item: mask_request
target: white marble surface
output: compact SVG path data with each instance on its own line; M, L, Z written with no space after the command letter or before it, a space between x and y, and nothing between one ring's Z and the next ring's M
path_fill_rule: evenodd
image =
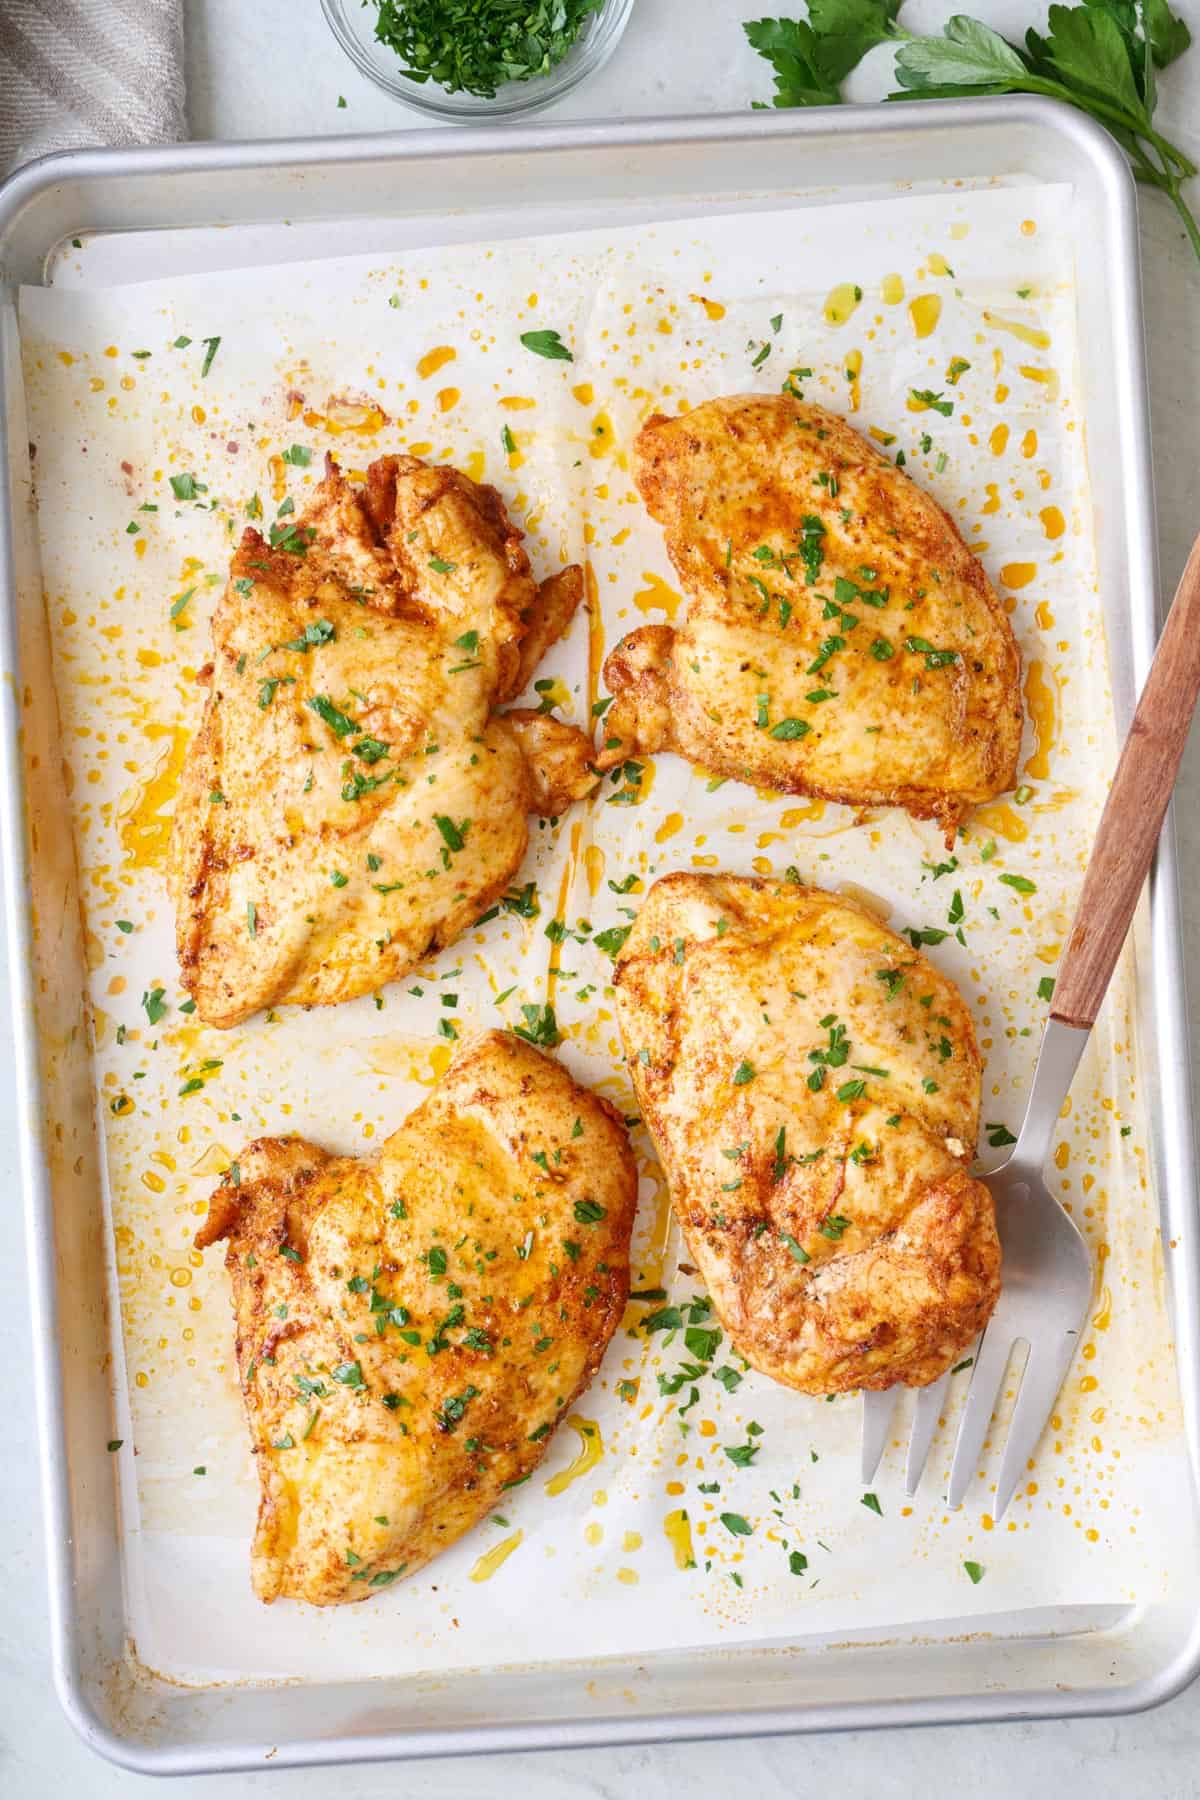
M1124 1720L999 1726L520 1756L355 1770L288 1772L185 1780L172 1790L195 1800L239 1794L324 1797L336 1780L340 1800L396 1800L436 1792L441 1800L461 1800L520 1790L531 1800L666 1792L755 1793L760 1800L833 1790L885 1800L927 1790L995 1797L1037 1791L1073 1798L1152 1795L1161 1800L1200 1794L1200 1684L1154 1714ZM50 1688L42 1567L42 1537L27 1368L28 1326L22 1242L16 1225L0 1259L0 1367L5 1368L7 1446L0 1471L0 1503L7 1526L0 1544L0 1798L32 1800L68 1792L96 1800L148 1790L148 1780L102 1765L73 1737ZM403 129L421 121L362 81L329 39L315 0L186 0L191 123L195 137L214 138ZM770 92L768 72L742 44L739 21L766 9L747 0L640 0L627 37L607 71L559 109L558 117L603 117L739 109ZM1152 195L1144 203L1142 231L1163 579L1173 585L1200 520L1200 274L1169 211ZM1200 898L1193 875L1200 861L1200 740L1193 738L1177 808L1189 953L1200 951ZM1195 157L1200 151L1200 45L1163 82L1160 116ZM19 1214L6 1025L0 1028L0 1186L14 1222ZM1021 0L980 0L977 12L1014 35L1031 19ZM931 29L951 10L942 0L909 0L904 20ZM865 99L883 90L883 73L873 64L856 75L854 92ZM1198 0L1177 1L1200 38ZM0 964L0 1021L7 1018L7 973ZM1200 1069L1200 1032L1193 1028L1193 1061Z

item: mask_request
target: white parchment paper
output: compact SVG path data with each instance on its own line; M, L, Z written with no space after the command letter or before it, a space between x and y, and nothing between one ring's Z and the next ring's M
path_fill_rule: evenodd
M963 986L986 1057L984 1120L1014 1130L1114 749L1078 392L1067 189L1041 185L935 195L177 278L89 292L26 290L21 305L47 601L91 963L90 1003L121 1331L117 1360L130 1615L140 1660L180 1681L381 1674L689 1645L727 1645L1057 1606L1148 1601L1163 1593L1188 1484L1164 1301L1157 1209L1143 1147L1126 989L1118 982L1062 1123L1055 1180L1090 1242L1098 1270L1093 1320L1026 1485L1000 1528L987 1516L988 1479L955 1516L941 1502L963 1376L916 1500L903 1499L899 1435L863 1505L856 1399L808 1400L750 1373L728 1394L712 1378L660 1394L686 1347L637 1330L647 1306L634 1302L580 1413L598 1426L603 1455L571 1472L582 1438L564 1426L537 1477L425 1572L359 1606L325 1613L252 1599L247 1564L256 1493L234 1379L231 1312L221 1254L189 1248L209 1190L244 1140L265 1131L303 1133L338 1151L369 1153L438 1077L450 1049L435 1033L451 974L458 1031L519 1019L522 1004L554 1003L569 1067L632 1110L597 931L626 922L652 877L676 866L783 872L864 897L894 924L945 931L930 953ZM658 533L631 487L627 451L642 419L726 392L778 389L791 370L807 396L849 413L945 504L1011 604L1025 662L1028 721L1019 793L970 820L950 870L935 826L709 783L674 757L661 757L535 838L516 884L536 883L538 916L506 912L377 998L306 1014L290 1008L222 1034L182 1012L162 869L179 766L200 712L210 613L248 510L301 506L329 449L352 471L392 449L445 459L498 486L526 530L537 573L577 558L589 566L589 608L539 673L562 716L587 724L605 649L643 618L673 617L682 603ZM644 1173L634 1285L691 1295L660 1174L639 1128ZM575 360L547 361L521 347L522 331L557 329ZM758 1442L754 1467L735 1467L722 1446ZM151 1025L141 998L159 986L168 1012ZM731 1535L721 1513L743 1515L752 1535Z

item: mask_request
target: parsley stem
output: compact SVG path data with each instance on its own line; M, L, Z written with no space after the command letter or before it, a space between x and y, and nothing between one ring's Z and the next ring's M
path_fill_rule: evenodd
M1200 227L1182 194L1179 180L1168 180L1162 185L1183 224L1185 230L1197 259L1200 260Z
M1196 165L1151 126L1149 122L1098 96L1089 94L1086 108L1096 116L1107 120L1148 143L1152 144L1166 163L1174 164L1181 180L1197 173ZM1071 105L1077 104L1075 97L1067 87L1059 83L1029 75L1020 82L1022 90L1061 100Z

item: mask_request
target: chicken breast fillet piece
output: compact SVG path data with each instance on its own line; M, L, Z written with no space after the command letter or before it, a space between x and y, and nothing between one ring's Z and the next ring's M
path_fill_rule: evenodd
M608 1102L576 1084L562 1065L511 1035L490 1031L465 1045L438 1086L372 1158L336 1157L301 1139L260 1139L245 1148L211 1199L197 1247L225 1238L236 1320L238 1370L262 1496L252 1554L253 1590L266 1603L282 1596L327 1606L361 1599L419 1568L469 1530L540 1463L554 1429L595 1374L626 1303L638 1173L621 1118Z
M620 1029L637 1096L668 1179L673 1207L723 1325L739 1352L758 1370L810 1394L933 1382L985 1326L999 1295L1000 1252L989 1189L969 1173L978 1127L982 1070L969 1014L954 984L861 907L840 896L785 881L675 872L654 883L619 958L615 975Z
M254 529L245 532L216 612L207 704L183 772L168 867L182 979L206 1022L225 1027L280 1001L324 1005L376 990L458 936L504 891L525 854L530 810L555 815L595 786L591 743L581 732L545 715L494 710L525 686L533 661L566 626L583 592L576 565L536 586L520 538L497 494L453 469L387 456L370 465L365 490L354 489L332 464L302 514L272 528L270 545Z
M1019 655L1012 629L986 574L943 509L841 418L786 394L715 399L678 418L654 415L635 440L635 481L651 515L665 528L668 553L690 599L683 624L636 629L615 647L603 671L616 700L606 718L605 767L642 752L673 750L721 777L858 806L893 804L942 823L949 841L968 809L1014 784L1022 723Z

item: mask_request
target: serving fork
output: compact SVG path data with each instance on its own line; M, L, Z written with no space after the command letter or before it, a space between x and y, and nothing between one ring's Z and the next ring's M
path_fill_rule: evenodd
M1014 1352L1027 1351L995 1489L994 1518L1001 1519L1037 1447L1079 1342L1092 1296L1092 1266L1084 1238L1047 1186L1043 1172L1062 1107L1114 970L1155 852L1200 689L1200 542L1198 538L1184 570L1134 715L1106 801L1056 985L1021 1130L1009 1157L986 1177L993 1191L1002 1256L1002 1290L995 1311L974 1353L972 1373L951 1467L946 1501L958 1508L979 1466L985 1437ZM951 1382L953 1369L917 1394L904 1477L908 1494L916 1493ZM865 1394L861 1475L871 1481L888 1438L899 1388Z

